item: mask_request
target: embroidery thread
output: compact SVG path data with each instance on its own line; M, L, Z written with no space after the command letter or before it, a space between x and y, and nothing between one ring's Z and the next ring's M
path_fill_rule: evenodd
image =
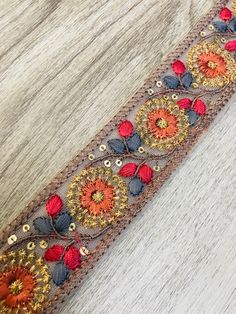
M0 313L42 313L46 308L49 312L57 308L57 300L63 297L63 289L69 289L65 283L72 282L74 278L82 278L93 264L103 253L106 247L132 219L155 191L167 178L174 169L171 163L178 164L199 135L208 125L225 100L234 92L236 77L236 63L235 59L236 45L236 0L232 4L232 10L227 7L216 6L211 16L211 22L206 29L200 24L198 40L188 40L189 49L183 57L172 58L168 69L156 78L155 85L151 79L146 85L146 93L138 97L137 104L130 106L129 110L134 109L133 113L129 115L127 110L124 118L116 121L104 131L103 140L90 145L91 150L86 152L87 158L83 157L81 162L75 161L70 170L56 180L55 188L50 187L46 199L42 197L31 206L27 214L22 214L22 226L18 222L7 232L7 241L2 240L3 248L0 257ZM65 181L65 188L54 192ZM77 171L75 175L71 179L71 174ZM218 17L213 17L218 11Z
M26 313L37 313L42 310L43 306L47 300L47 294L50 289L50 277L48 273L48 267L44 263L42 258L37 256L32 252L28 254L25 250L22 249L18 251L11 251L6 253L0 257L0 303L1 313Z

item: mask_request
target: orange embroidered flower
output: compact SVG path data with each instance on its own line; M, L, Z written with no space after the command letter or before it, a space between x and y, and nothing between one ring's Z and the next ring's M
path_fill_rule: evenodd
M91 228L104 227L109 224L113 224L118 218L122 216L127 204L127 188L126 184L121 177L113 173L111 169L100 167L96 168L83 169L80 174L74 177L69 186L67 194L68 206L70 212L83 226Z
M227 64L223 57L213 52L208 52L210 53L203 53L199 56L198 60L198 64L200 69L205 75L205 76L210 78L214 78L218 76L223 75L225 74L227 70L226 66Z
M28 299L29 300L33 298L33 294L36 284L36 280L29 270L20 266L18 267L14 267L4 273L0 274L0 298L5 300L5 307L17 309L18 305L22 305L28 303Z
M163 138L167 138L172 137L178 132L177 121L176 117L170 113L167 109L156 109L158 110L151 111L148 115L148 128L156 137L161 139Z
M234 59L229 52L222 48L215 42L200 42L191 48L188 54L188 66L191 72L195 78L197 83L201 84L205 86L214 87L221 87L235 80L236 78L236 63Z
M43 264L43 260L41 258L37 258L34 253L27 254L23 249L15 252L9 252L4 255L0 256L0 305L1 313L37 313L42 309L46 302L47 298L47 294L50 288L49 283L49 276L47 270L47 266Z
M160 149L161 150L167 150L172 148L180 144L187 136L188 128L189 126L187 117L184 111L179 109L175 102L163 99L153 98L145 103L136 114L136 118L137 130L145 144L151 147Z
M105 212L110 212L112 209L114 205L114 188L106 182L100 179L98 179L94 181L88 181L82 189L81 204L83 207L88 208L89 213L91 214L98 215Z

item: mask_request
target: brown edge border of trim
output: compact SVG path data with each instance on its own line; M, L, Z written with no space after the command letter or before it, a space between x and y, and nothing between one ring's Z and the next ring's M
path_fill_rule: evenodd
M42 203L60 187L63 182L69 178L78 167L86 158L89 153L95 150L97 146L128 114L136 105L137 99L141 100L146 98L145 93L148 87L154 84L157 77L160 77L169 67L173 60L180 57L189 47L199 35L199 31L206 27L219 11L221 7L225 6L230 0L219 0L214 6L197 24L193 29L181 42L174 51L168 54L160 66L147 80L144 84L126 104L122 106L120 110L114 117L94 138L79 154L75 156L63 170L37 195L12 223L7 226L0 234L0 244L3 246L10 233L14 232L17 228L35 212ZM231 97L236 90L236 84L234 83L227 87L214 105L214 107L210 107L207 114L197 126L191 130L187 140L173 154L171 160L169 160L164 168L160 173L158 177L142 195L136 199L135 203L131 207L129 213L113 228L107 232L97 246L96 251L88 260L82 263L82 268L78 269L61 288L58 288L53 301L46 311L50 313L54 312L58 307L72 291L78 287L84 277L105 252L105 251L122 231L126 228L131 221L151 198L155 193L166 181L171 175L174 170L179 166L187 154L198 140L203 132L205 132L217 114Z

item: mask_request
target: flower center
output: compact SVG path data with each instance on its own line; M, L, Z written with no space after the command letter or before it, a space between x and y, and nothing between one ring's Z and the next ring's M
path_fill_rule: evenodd
M162 128L160 129L164 129L168 127L168 123L167 120L166 120L162 118L161 118L157 120L156 123L157 127Z
M97 203L98 203L102 202L104 198L104 194L100 191L97 191L93 193L92 196L92 200Z
M217 67L217 63L216 63L212 61L208 61L208 63L207 64L210 69L216 69Z
M9 289L11 293L11 294L15 295L19 294L22 290L23 288L23 284L21 280L17 280L13 282L12 282L9 287Z

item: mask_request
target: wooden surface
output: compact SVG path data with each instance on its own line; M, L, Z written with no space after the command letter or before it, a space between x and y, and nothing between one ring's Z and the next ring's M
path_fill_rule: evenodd
M41 188L45 186L66 164L104 125L143 82L168 51L181 40L198 18L212 6L213 0L129 0L125 1L119 0L0 0L0 7L0 184L1 195L0 202L0 224L10 222ZM129 228L125 231L92 272L73 298L64 305L62 313L139 313L172 313L207 314L236 313L236 264L235 169L236 153L235 122L236 108L232 101L218 117L214 125L180 168Z

